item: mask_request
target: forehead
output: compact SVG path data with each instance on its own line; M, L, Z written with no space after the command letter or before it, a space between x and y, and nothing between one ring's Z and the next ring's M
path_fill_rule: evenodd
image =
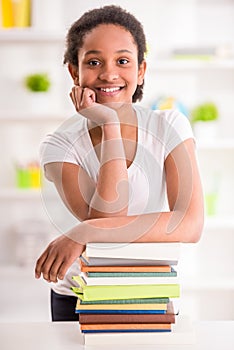
M91 49L100 50L103 48L115 51L126 49L133 51L137 51L137 47L133 37L131 33L125 28L118 25L110 24L100 24L89 32L84 36L82 49L86 51Z

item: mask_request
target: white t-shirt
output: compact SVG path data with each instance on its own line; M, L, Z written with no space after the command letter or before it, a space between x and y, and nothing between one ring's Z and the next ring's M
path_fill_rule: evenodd
M147 213L168 211L168 205L166 193L166 187L164 163L167 156L177 145L189 138L193 138L192 130L189 122L187 118L177 110L158 110L154 111L136 105L132 105L136 112L138 124L138 143L136 153L133 161L128 170L128 178L130 189L130 194L128 210L128 215L137 215ZM87 125L87 119L79 114L77 114L64 122L53 134L47 135L40 148L40 156L42 168L46 164L52 162L68 162L82 166L93 180L97 182L100 164L92 144ZM61 294L74 295L69 288L73 285L71 277L80 273L78 263L74 263L69 270L63 281L53 284L54 291Z

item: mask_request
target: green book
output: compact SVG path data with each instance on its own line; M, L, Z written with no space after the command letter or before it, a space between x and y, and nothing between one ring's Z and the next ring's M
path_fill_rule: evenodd
M84 301L80 300L80 304L82 305L86 305L105 304L168 304L170 299L168 298L144 298L138 299L140 298L136 298L134 299L116 299L93 301Z
M70 287L73 291L80 299L85 301L96 300L124 299L145 298L153 298L157 297L161 298L165 297L174 298L179 298L180 294L180 284L159 284L137 285L101 285L87 286L84 281L80 276L73 276L73 280L75 280L80 287Z

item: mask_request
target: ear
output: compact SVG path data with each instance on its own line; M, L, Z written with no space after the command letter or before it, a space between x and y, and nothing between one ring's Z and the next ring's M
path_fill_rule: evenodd
M73 80L74 84L75 85L79 85L79 78L78 71L78 67L73 65L69 63L68 65L68 69L71 76Z
M146 62L147 61L143 60L139 67L138 72L138 85L142 85L143 83L146 70Z

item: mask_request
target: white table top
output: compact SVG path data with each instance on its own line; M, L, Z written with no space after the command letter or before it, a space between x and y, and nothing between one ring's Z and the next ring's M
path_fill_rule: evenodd
M96 350L106 349L111 350L119 350L119 348L124 346L113 345L97 346L84 346L84 341L79 329L79 324L75 322L41 322L39 323L0 323L0 346L1 350L79 350L83 349ZM190 345L162 345L158 346L154 345L148 345L144 346L144 350L153 350L157 349L172 350L221 350L234 350L234 321L208 321L195 323L196 340L194 344ZM123 350L142 350L142 345L125 345Z

